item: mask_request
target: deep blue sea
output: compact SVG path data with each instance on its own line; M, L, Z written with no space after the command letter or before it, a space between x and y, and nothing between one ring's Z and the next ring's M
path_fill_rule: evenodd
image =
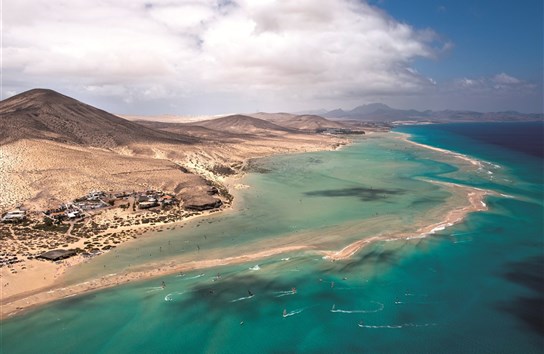
M471 168L464 161L404 142L396 134L370 135L339 151L279 156L261 160L259 171L248 175L243 181L251 187L239 194L241 209L189 223L185 228L160 234L161 239L148 239L137 245L95 259L120 269L144 254L169 244L168 260L187 261L223 252L228 255L300 242L316 249L340 248L360 238L397 231L414 232L410 225L439 221L445 206L460 202L449 189L431 181L442 181L489 190L495 193L484 200L490 210L470 214L462 222L423 238L380 240L369 245L347 260L332 262L311 251L292 252L257 261L172 275L65 299L1 322L0 352L9 353L544 353L544 145L544 125L540 123L482 123L406 126L395 130L410 134L416 142L464 154L482 161L481 168ZM81 274L91 274L94 269L91 264L80 270Z

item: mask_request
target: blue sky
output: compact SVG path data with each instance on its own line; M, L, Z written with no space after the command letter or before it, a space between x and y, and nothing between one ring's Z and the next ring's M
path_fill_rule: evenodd
M543 73L543 2L539 0L506 1L488 0L470 0L444 1L422 0L413 1L387 0L373 3L395 18L420 28L430 27L440 35L453 42L455 48L435 62L419 61L415 67L439 79L450 79L463 76L490 76L498 72L504 72L526 81L537 81L542 79Z
M3 98L37 87L50 88L115 113L200 115L264 111L269 112L348 108L380 101L396 108L542 112L543 50L543 0L475 0L471 1L427 0L296 0L101 0L99 7L93 0L21 0L3 2L2 60L3 72L1 94Z

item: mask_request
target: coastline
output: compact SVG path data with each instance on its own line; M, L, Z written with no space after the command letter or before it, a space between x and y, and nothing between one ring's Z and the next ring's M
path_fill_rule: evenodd
M379 235L368 238L361 239L350 244L338 251L322 251L323 258L331 261L335 261L348 259L354 255L367 245L373 242L382 241L391 241L417 239L426 237L431 235L446 228L462 222L469 213L489 210L483 199L488 195L493 195L494 193L490 191L460 185L451 183L437 182L433 181L432 183L442 184L447 185L453 188L459 188L466 191L469 204L449 211L443 220L420 228L414 233L387 234Z
M42 299L35 299L44 293L54 294L56 289L63 289L63 276L73 267L91 260L111 251L111 249L88 258L78 255L67 259L54 262L35 259L26 259L21 263L16 263L9 266L0 268L0 321L5 319L22 310L32 308L38 305L60 299L64 296L46 296ZM250 160L257 158L262 158L284 154L303 153L317 151L335 151L351 143L351 139L343 137L328 142L324 140L312 146L288 147L256 152L246 158L240 169L235 171L233 175L225 176L205 168L197 158L189 160L188 167L196 174L203 177L210 182L223 188L230 197L237 190L250 187L238 182L247 172L245 168ZM208 216L215 213L231 211L234 201L227 197L221 207L209 210L191 213L186 213L172 221L154 221L148 224L136 224L132 223L128 226L108 228L96 235L98 237L105 235L111 235L117 248L132 243L141 237L146 237L151 234L181 227L185 224L198 218ZM107 209L92 218L92 221L107 224L118 215L114 209ZM107 281L96 287L87 288L81 287L69 296L113 286L115 282ZM66 245L71 248L81 248L89 239L81 239L76 242ZM122 215L127 220L141 218L144 214L138 213L134 215ZM145 272L148 278L168 274L163 272L156 274L152 272ZM146 279L141 277L131 278L127 281ZM236 258L243 259L245 255ZM49 249L42 249L42 253ZM181 269L187 269L183 265ZM39 249L30 248L35 251ZM176 269L171 272L180 271Z
M416 146L426 149L438 152L449 155L470 163L471 164L480 168L482 167L482 161L470 157L463 154L444 149L427 145L410 140L412 136L406 133L394 132L394 134L397 134L401 140Z
M264 251L223 258L218 258L174 264L151 270L135 271L122 274L112 274L66 287L62 287L61 276L69 267L80 262L61 264L62 272L56 271L59 279L33 291L20 293L7 298L8 302L4 303L3 297L0 316L2 320L40 305L65 298L136 281L142 281L178 272L209 268L219 266L243 263L269 257L288 252L312 251L323 255L323 258L334 261L348 259L370 243L378 241L387 241L425 237L454 224L461 222L471 212L487 210L487 207L483 201L486 195L492 194L492 192L455 184L430 181L434 183L441 183L452 188L459 188L466 192L468 204L449 211L444 220L419 228L415 233L383 234L370 237L351 243L339 251L321 250L305 245L293 245L286 247L277 247ZM479 166L477 160L466 157L460 157L457 153L412 142L406 136L402 139L419 146L461 158L475 166ZM229 182L224 184L230 188L237 189L238 184ZM186 223L190 218L175 223ZM230 210L231 206L221 211ZM232 177L238 179L240 174ZM173 225L168 223L162 227Z

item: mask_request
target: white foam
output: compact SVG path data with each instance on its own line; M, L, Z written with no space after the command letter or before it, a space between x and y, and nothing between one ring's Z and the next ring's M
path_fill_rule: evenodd
M450 223L444 223L435 227L425 234L428 235L433 234L439 231L442 231L448 227L452 226L454 224Z
M205 276L205 274L203 273L201 274L199 274L195 276L186 278L184 278L188 280L195 279Z
M275 292L277 295L274 297L280 297L292 295L296 294L296 291L290 290L288 291L283 291Z
M370 301L373 303L378 305L380 306L376 309L370 310L351 310L335 309L334 305L333 307L330 311L334 313L345 313L349 314L356 313L374 313L382 311L384 309L384 305L381 303L374 301Z
M173 301L174 294L175 295L180 295L186 293L184 292L173 292L175 293L170 293L165 296L164 300L170 302L168 301Z
M254 295L249 295L251 296L241 297L237 299L232 300L229 302L236 302L246 300L254 297Z
M397 325L367 325L360 323L357 325L362 328L379 329L400 329L410 327L426 327L435 326L438 324L434 323L430 323L420 324L409 323Z
M261 269L259 265L255 265L255 266L249 268L250 270L255 271L259 270Z
M301 309L297 309L290 312L286 313L282 315L284 318L289 317L300 313L305 310L303 308Z

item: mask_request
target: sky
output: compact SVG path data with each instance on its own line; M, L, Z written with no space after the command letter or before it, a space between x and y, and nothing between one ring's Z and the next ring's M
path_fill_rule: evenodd
M114 113L141 115L175 114L182 115L202 115L264 111L271 112L293 112L337 108L350 109L363 104L381 102L396 108L538 112L543 112L543 2L539 0L295 0L0 0L2 7L1 52L2 66L1 99L34 88L49 88Z

